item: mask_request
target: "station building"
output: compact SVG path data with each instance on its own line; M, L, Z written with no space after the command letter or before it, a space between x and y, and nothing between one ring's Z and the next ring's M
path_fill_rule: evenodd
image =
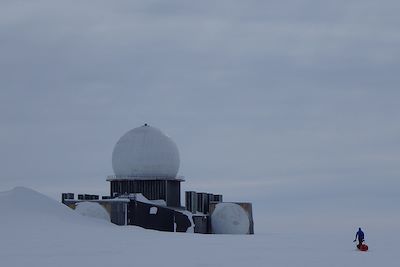
M178 176L180 161L178 147L174 141L157 128L144 124L125 133L117 142L112 153L112 166L114 171L113 175L108 176L106 180L110 183L110 195L102 196L86 194L78 194L76 199L74 193L62 193L62 203L74 209L82 202L91 202L98 203L100 208L105 209L109 215L112 222L118 225L134 225L149 229L174 232L187 232L225 234L254 234L254 226L251 203L223 202L223 196L218 194L190 191L185 192L185 205L181 206L181 183L185 181L184 176Z

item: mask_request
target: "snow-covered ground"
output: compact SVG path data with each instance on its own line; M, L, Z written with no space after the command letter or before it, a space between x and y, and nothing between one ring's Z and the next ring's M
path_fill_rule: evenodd
M319 213L299 209L298 213L285 213L284 208L274 212L272 208L263 218L264 211L255 209L255 235L208 235L158 232L131 226L125 227L116 226L104 220L82 216L58 202L33 190L21 187L0 194L0 266L49 266L53 267L74 266L217 266L303 266L307 267L320 266L398 266L399 259L395 245L396 233L400 215L393 212L375 209L380 218L384 214L381 220L370 221L365 235L371 250L365 253L357 251L352 242L356 229L357 218L352 217L349 208L347 223L345 218L335 218L340 213L333 213L332 207L327 207ZM346 210L346 206L340 206L335 210Z

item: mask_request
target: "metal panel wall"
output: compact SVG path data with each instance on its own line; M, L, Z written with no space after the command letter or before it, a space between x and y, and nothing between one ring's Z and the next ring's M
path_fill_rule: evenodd
M166 197L167 206L176 207L180 207L181 203L180 198L180 181L176 181L168 180L167 183L167 199Z
M219 194L218 195L214 195L214 197L213 201L216 202L223 202L223 196Z
M207 216L193 216L193 221L195 225L194 230L195 234L196 233L206 234L211 233L208 226L209 226L209 217Z
M110 195L114 197L125 194L136 193L141 193L150 200L162 199L167 201L166 188L166 180L130 180L128 181L111 181L110 186Z
M197 211L207 214L209 209L208 207L208 203L209 203L208 199L208 195L207 193L199 192L201 193L197 193Z
M185 201L186 205L186 209L194 213L197 211L202 213L207 214L209 213L209 209L210 203L215 202L222 202L223 196L219 194L215 195L211 193L207 193L201 192L198 193L194 191L187 191L185 194L186 199Z
M185 206L187 210L193 213L195 213L197 210L197 193L194 191L186 191L185 194Z

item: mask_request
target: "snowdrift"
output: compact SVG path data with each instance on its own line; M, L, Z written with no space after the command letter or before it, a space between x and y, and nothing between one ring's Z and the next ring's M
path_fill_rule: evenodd
M105 221L94 220L91 218L84 217L77 213L73 210L59 202L35 191L31 189L23 187L17 187L9 191L0 192L0 212L2 215L3 224L5 220L16 225L27 225L30 227L51 224L67 223L88 225L99 224L105 224Z
M282 231L272 228L264 233L258 232L254 235L206 235L182 233L170 233L147 230L133 226L117 226L102 220L82 216L60 203L28 188L18 187L0 194L0 266L38 266L42 267L101 266L215 266L224 267L247 266L306 266L310 267L363 265L363 267L374 266L397 266L395 244L397 237L393 237L392 230L382 228L379 233L370 231L365 227L367 240L371 249L367 252L360 252L353 246L353 225L349 225L349 231L336 230L334 224L327 225L328 231L311 230L299 227ZM306 221L307 217L297 218ZM311 221L317 223L314 216Z
M88 202L84 201L86 202L78 202L76 205L75 211L80 214L84 216L105 220L111 222L110 217L108 213L105 208L104 208L98 203L92 202Z

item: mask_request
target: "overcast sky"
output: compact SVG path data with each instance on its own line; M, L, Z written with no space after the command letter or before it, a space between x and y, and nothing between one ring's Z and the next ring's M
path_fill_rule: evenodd
M254 201L257 205L269 199L295 195L300 199L323 196L335 199L357 194L366 197L390 198L399 196L400 177L400 2L392 0L282 1L56 1L52 0L32 1L1 0L0 5L0 154L1 169L0 192L18 185L30 187L56 198L64 191L108 193L106 176L112 174L111 158L113 146L125 132L146 123L161 129L177 143L181 157L180 175L186 176L184 190L203 190L224 194L226 200Z

